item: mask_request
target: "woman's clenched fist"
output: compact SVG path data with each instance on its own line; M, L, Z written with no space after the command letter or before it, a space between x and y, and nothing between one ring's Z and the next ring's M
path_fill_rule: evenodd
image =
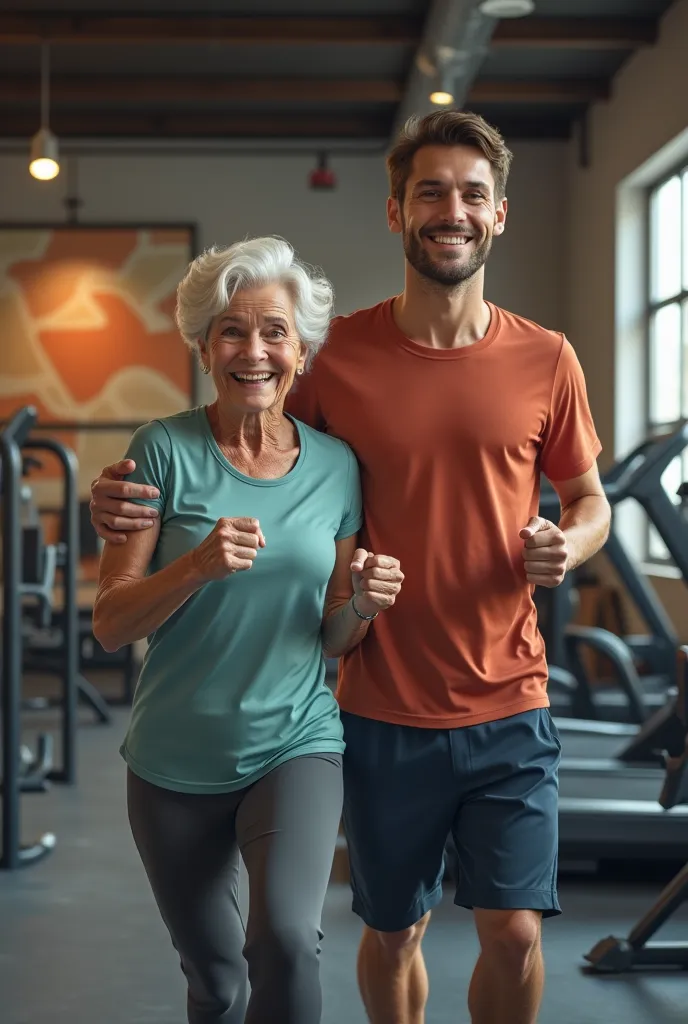
M357 609L364 615L374 615L391 607L399 594L404 577L398 560L389 556L377 555L360 548L355 551L351 564L352 580Z
M257 519L249 518L220 518L208 536L192 553L194 568L204 582L222 580L234 572L251 569L259 548L265 547L265 539Z

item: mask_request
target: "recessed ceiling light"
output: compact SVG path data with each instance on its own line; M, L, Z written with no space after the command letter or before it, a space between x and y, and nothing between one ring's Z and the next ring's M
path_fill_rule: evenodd
M482 0L479 9L484 15L496 18L513 18L526 16L532 14L535 8L534 0Z

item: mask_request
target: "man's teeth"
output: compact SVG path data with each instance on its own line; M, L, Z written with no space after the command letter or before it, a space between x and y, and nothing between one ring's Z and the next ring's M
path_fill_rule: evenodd
M462 235L458 236L454 235L435 235L430 236L432 240L440 244L459 245L463 245L469 240L468 236Z

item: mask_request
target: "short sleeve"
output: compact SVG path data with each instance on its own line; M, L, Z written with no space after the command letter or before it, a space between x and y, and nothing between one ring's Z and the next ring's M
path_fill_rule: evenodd
M286 399L285 408L286 412L316 430L324 431L326 426L325 419L319 404L317 392L317 376L313 370L297 378Z
M571 479L582 475L592 467L602 447L597 435L589 406L585 381L582 369L572 345L564 338L556 370L549 415L544 434L541 452L541 468L549 480L553 482Z
M155 508L160 512L164 511L168 495L169 486L168 482L172 451L171 439L164 425L157 419L138 428L132 436L124 458L134 460L136 464L135 471L126 477L127 481L155 487L161 492L157 499L146 499L130 498L131 502Z
M343 442L341 442L346 452L348 464L347 480L343 514L339 529L334 540L339 541L355 534L359 531L363 523L362 501L359 466L351 448Z

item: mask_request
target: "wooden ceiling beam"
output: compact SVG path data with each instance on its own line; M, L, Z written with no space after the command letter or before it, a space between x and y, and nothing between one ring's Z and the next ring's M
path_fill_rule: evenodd
M338 79L256 78L221 77L215 75L143 76L82 75L78 76L55 76L51 81L50 94L52 104L88 104L106 102L160 103L221 101L288 102L374 103L398 103L402 94L402 84L392 80L379 79L369 80ZM0 76L0 104L38 102L40 98L40 82L36 76Z
M519 48L545 48L613 50L632 50L645 45L652 45L657 39L657 24L655 19L643 18L561 18L529 17L521 19L504 19L498 23L492 36L491 45L492 49Z
M62 44L199 44L255 45L388 44L417 44L422 34L423 19L404 16L324 17L267 16L253 17L223 16L119 16L92 14L0 14L0 44L25 44L46 41Z
M282 102L371 103L398 103L402 95L402 84L391 80L223 78L215 76L82 76L57 76L51 83L51 100L54 107L60 104L89 105L95 103L150 103L161 104L183 102L268 102L278 100ZM588 102L609 98L609 82L595 79L545 79L523 80L479 79L470 90L468 103L565 103ZM40 98L40 82L34 77L0 76L0 104L37 103Z
M585 79L562 80L541 78L532 80L476 80L469 93L468 103L480 104L485 103L505 105L518 104L566 104L585 103L607 99L610 92L610 84L605 80Z
M572 121L567 118L538 118L506 117L500 119L498 125L500 131L508 142L512 140L561 140L570 139L572 132Z
M211 138L384 138L389 130L388 118L381 116L346 115L342 116L320 115L271 114L259 115L172 111L164 114L137 112L63 112L58 109L51 112L50 129L60 138ZM38 123L35 117L14 111L0 117L0 138L30 138L37 131Z

